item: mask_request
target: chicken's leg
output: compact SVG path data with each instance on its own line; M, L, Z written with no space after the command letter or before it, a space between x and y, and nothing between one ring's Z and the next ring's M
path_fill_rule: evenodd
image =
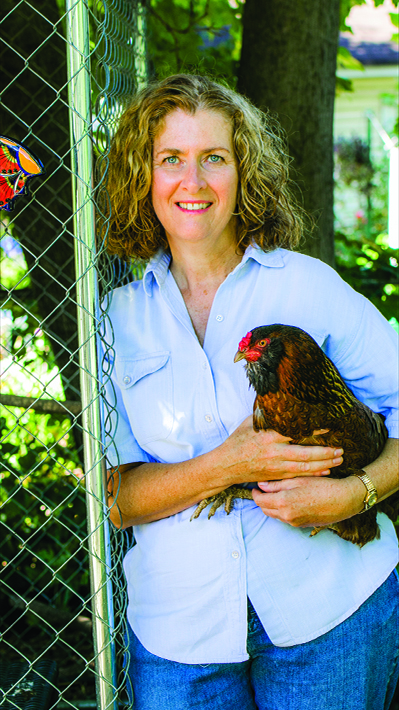
M248 489L237 486L232 486L227 489L205 499L200 502L190 519L191 521L196 518L198 518L201 513L209 504L213 503L208 515L209 520L215 513L218 508L224 504L225 511L228 515L233 507L235 498L249 499L252 500L252 493L251 489Z

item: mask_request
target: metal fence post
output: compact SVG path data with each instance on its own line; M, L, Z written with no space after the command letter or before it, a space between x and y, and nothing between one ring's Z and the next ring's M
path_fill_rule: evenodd
M92 124L90 90L89 12L87 3L83 0L66 0L66 13L69 105L71 149L72 183L74 206L75 259L76 267L76 296L78 312L78 326L82 416L88 524L88 537L92 601L93 629L96 671L97 710L117 709L115 697L116 680L113 629L112 588L109 573L111 567L108 520L106 514L105 493L105 471L101 448L101 431L96 342L98 307L98 292L96 268L95 215L92 199L93 181L93 157L91 133Z

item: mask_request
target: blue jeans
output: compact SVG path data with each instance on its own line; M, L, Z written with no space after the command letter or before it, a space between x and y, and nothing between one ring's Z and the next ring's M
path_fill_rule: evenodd
M250 602L248 606L248 629L247 648L250 659L242 663L201 665L180 663L160 658L146 651L130 629L129 636L130 667L129 675L134 695L134 710L293 710L388 710L399 676L399 588L397 575L394 571L386 581L352 616L327 633L307 643L291 647L277 647L272 644Z

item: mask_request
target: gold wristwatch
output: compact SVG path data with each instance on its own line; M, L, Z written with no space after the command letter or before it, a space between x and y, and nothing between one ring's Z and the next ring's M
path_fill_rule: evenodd
M358 513L360 514L369 510L372 506L376 504L378 500L378 495L377 490L368 475L364 471L360 474L352 474L359 478L363 483L366 488L366 495L363 501L364 505L363 509Z

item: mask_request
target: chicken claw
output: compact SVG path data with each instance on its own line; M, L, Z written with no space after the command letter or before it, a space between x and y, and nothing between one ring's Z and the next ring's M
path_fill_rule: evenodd
M190 521L199 517L201 513L209 504L213 503L208 515L209 520L215 513L218 508L224 504L225 511L228 515L233 508L235 498L249 499L252 500L252 492L250 489L242 488L238 486L232 486L227 489L205 499L200 502L190 519Z

